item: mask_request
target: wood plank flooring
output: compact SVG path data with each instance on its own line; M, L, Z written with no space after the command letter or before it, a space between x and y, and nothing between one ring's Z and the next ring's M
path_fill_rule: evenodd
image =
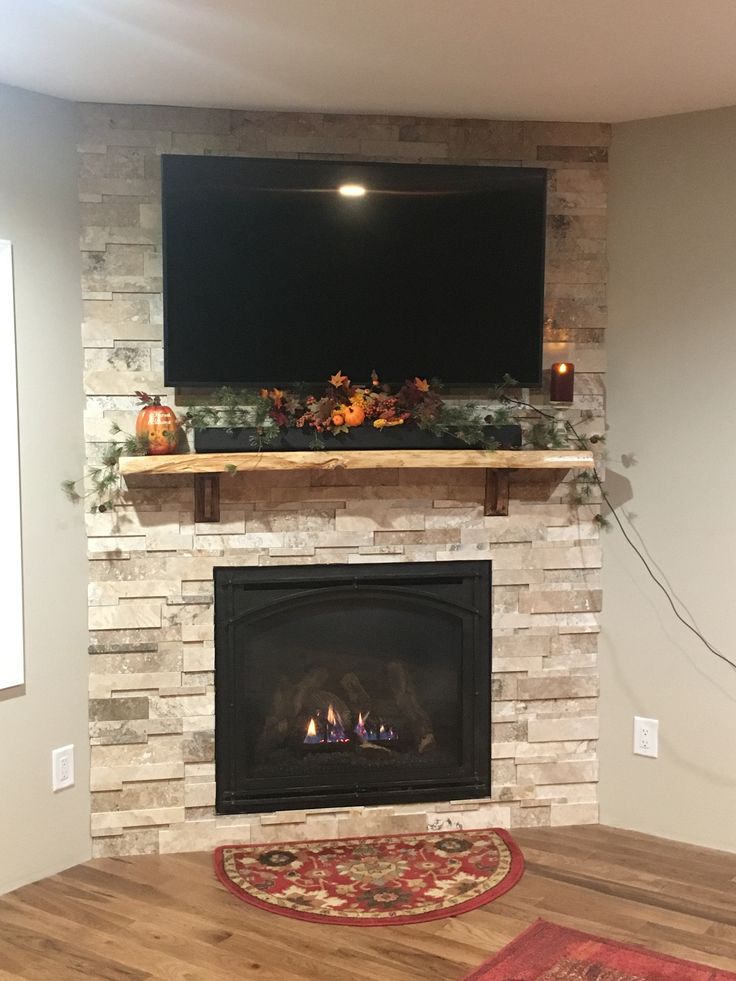
M94 860L0 898L0 981L23 978L35 981L77 981L81 978L111 981L220 981L254 977L267 981L456 981L540 917L607 937L635 942L659 951L736 971L736 856L605 827L586 826L581 828L537 829L513 832L526 857L527 870L519 885L496 902L462 916L413 926L366 928L324 926L291 920L250 907L229 894L213 877L210 853Z

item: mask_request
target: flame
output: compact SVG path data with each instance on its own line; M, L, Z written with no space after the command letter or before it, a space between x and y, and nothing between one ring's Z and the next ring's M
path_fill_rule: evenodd
M568 365L565 363L560 363L557 367L558 374L563 374L567 373L568 369Z
M370 738L365 725L365 723L371 712L366 713L365 718L361 712L359 712L358 720L356 725L354 731L361 741L365 741Z
M327 720L329 724L334 725L342 725L342 721L340 715L334 709L334 708L331 702L328 707L327 716Z
M317 734L316 724L314 718L311 718L308 724L307 729L307 736L316 736Z

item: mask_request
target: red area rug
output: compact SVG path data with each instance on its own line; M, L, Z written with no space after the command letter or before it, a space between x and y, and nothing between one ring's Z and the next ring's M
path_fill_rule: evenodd
M523 859L517 845L504 830L494 829L285 843L277 845L228 845L215 849L215 874L232 893L245 902L282 915L315 922L362 926L392 925L421 922L460 914L488 903L509 890L523 874Z
M527 930L475 971L466 977L463 981L736 981L736 974L657 953L638 946L607 940L539 920Z

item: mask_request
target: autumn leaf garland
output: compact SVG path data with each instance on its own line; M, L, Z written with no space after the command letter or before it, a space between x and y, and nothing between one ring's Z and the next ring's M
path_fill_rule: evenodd
M308 395L304 399L293 393L275 388L261 390L261 397L270 400L271 404L268 415L278 427L312 428L316 433L345 433L357 426L369 425L377 429L402 425L407 422L414 422L421 426L435 422L439 417L443 403L428 381L418 377L407 381L394 393L388 385L382 385L375 369L371 374L370 386L353 385L350 378L339 371L330 376L327 388L322 396Z

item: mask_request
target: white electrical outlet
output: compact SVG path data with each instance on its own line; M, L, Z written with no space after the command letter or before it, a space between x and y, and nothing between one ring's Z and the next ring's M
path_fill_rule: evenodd
M634 717L634 739L633 750L634 754L649 757L658 757L658 720L649 718L639 717Z
M74 785L74 745L63 746L52 751L52 787L53 791L65 789Z

